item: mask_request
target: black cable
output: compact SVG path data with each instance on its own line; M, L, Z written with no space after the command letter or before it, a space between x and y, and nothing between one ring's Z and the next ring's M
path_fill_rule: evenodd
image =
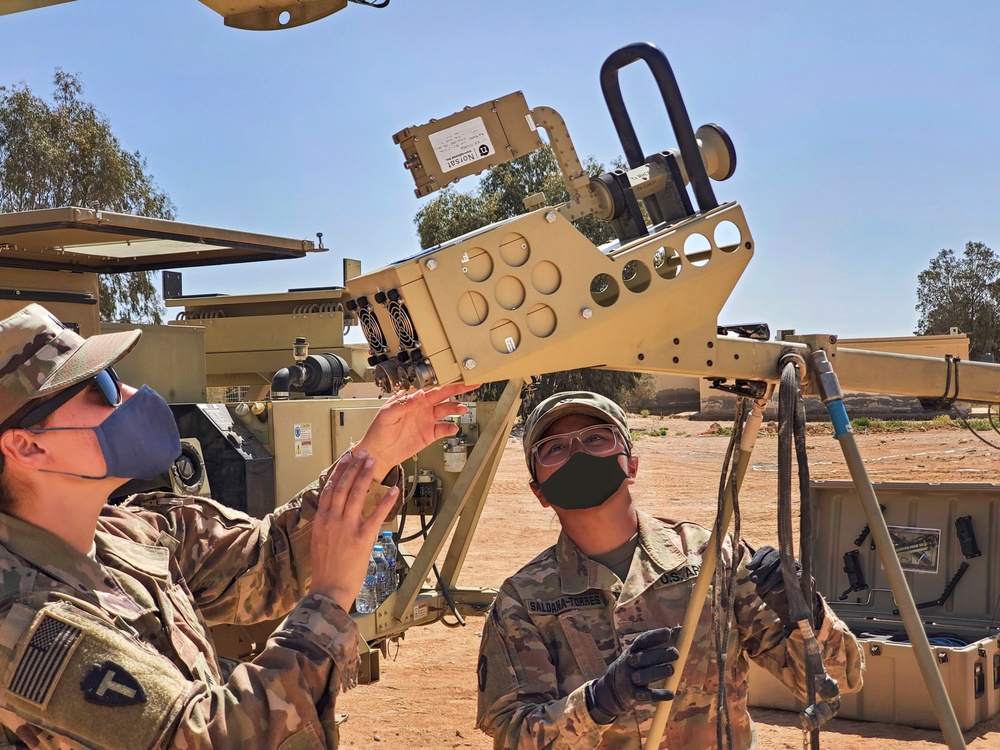
M434 492L434 503L433 503L429 521L426 520L425 515L421 510L420 515L421 529L408 537L402 538L402 530L405 523L405 503L403 516L401 519L399 534L401 543L412 541L418 538L426 539L427 531L436 519L440 511L440 495L435 485Z
M978 431L976 431L957 408L952 407L953 412L962 425L977 438L989 446L996 449L1000 449L1000 445L994 444L981 435Z
M992 429L1000 435L1000 426L995 421L992 412L992 403L987 405L988 410L987 412L988 420L990 424Z
M792 534L791 455L793 438L796 445L800 475L800 492L803 481L808 484L808 468L804 442L805 424L804 413L798 414L802 399L798 362L791 358L782 368L779 390L778 497L778 537L782 576L784 580L790 619L797 624L804 641L806 681L809 703L800 715L803 729L809 732L811 746L816 750L819 746L818 727L839 709L839 691L836 683L827 673L822 658L822 651L812 625L813 608L803 594L803 588L811 588L811 579L807 587L802 583L796 566ZM804 461L806 477L801 475Z
M457 623L450 623L444 619L443 613L438 619L443 625L449 627L463 627L467 624L458 611L450 592L444 584L435 562L431 567L435 575L439 589L444 597L456 619ZM420 516L421 533L425 541L427 538L427 534L438 513L440 504L436 492L433 514L428 522L425 515L421 511Z
M454 628L466 626L466 622L460 614L448 588L443 585L441 577L435 562L432 568L438 582L438 585L452 612L456 619L456 623L449 622L442 616L439 621L447 627Z
M407 503L405 500L401 507L399 525L397 531L397 537L400 543L410 540L404 540L403 535L407 514Z
M814 584L812 570L812 514L806 441L806 419L804 403L797 379L797 390L793 423L794 442L799 480L800 510L800 529L799 533L800 561L802 568L800 583L803 598L808 607L810 627L815 630L816 624L811 603L815 601ZM807 668L807 695L810 706L816 703L815 675L810 675ZM819 750L820 746L818 727L809 732L811 750ZM799 373L796 367L796 379Z

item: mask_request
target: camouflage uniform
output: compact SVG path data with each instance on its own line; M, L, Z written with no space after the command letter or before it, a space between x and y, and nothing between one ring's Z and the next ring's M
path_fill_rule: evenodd
M647 732L656 707L652 704L641 704L609 725L595 724L586 706L584 684L598 677L637 635L651 628L681 625L709 536L707 529L692 523L663 522L639 512L639 544L624 584L607 568L587 558L563 532L555 546L542 553L503 584L486 621L480 652L478 726L493 737L495 748L636 748ZM733 625L727 647L727 690L734 749L743 750L753 745L753 724L746 708L748 657L777 677L798 696L805 697L803 643L797 631L786 639L781 622L756 594L746 566L749 548L741 544L737 564ZM673 705L661 748L716 748L718 670L710 606L706 602ZM861 688L862 656L854 636L824 603L825 619L819 635L827 670L845 693ZM732 547L727 539L720 568L733 569Z
M157 493L134 496L122 507L106 506L99 517L92 556L83 555L45 530L0 513L0 722L0 747L185 748L324 748L338 745L333 709L336 693L356 683L358 630L350 616L329 598L306 593L310 579L310 532L319 494L316 483L267 518L258 520L204 499ZM224 675L208 627L220 623L249 624L288 614L259 655ZM375 502L386 490L373 484L368 501Z

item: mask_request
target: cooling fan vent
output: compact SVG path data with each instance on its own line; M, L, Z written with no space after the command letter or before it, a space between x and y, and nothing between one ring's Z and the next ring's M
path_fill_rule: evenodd
M388 346L380 324L374 312L370 307L359 309L358 314L359 324L366 339L369 344L371 354L376 355L382 354L388 352Z
M395 332L399 340L401 347L407 349L412 348L418 344L418 339L416 331L409 313L405 305L401 299L397 299L388 301L387 309Z

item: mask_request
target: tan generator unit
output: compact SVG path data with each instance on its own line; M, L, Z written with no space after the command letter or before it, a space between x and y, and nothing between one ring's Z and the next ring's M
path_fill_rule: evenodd
M997 619L1000 590L1000 484L969 484L876 483L877 497L923 623L961 730L965 731L1000 711L1000 629ZM865 657L864 686L859 693L842 695L839 717L936 729L940 726L870 535L855 488L850 482L817 482L812 484L814 566L818 589L858 638ZM751 664L749 700L753 706L800 711L804 706L767 672Z

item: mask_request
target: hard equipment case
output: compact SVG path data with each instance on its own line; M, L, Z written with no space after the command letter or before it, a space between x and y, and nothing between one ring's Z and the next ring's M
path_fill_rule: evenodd
M931 484L894 482L875 484L875 491L924 626L962 732L1000 712L1000 627L997 620L1000 601L1000 484ZM895 603L852 482L812 482L814 576L828 603L857 637L865 658L864 685L860 692L842 695L838 717L938 729L936 714ZM762 669L751 663L749 705L797 711L804 707L783 685Z

